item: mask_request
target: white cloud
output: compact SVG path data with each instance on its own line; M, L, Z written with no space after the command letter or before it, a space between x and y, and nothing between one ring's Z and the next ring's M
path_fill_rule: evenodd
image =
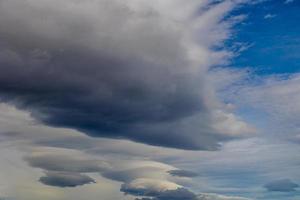
M157 193L169 190L175 190L181 187L181 186L171 182L162 180L152 179L148 179L142 178L140 179L135 179L135 180L124 185L123 188L125 190L146 190L155 193Z
M228 99L231 99L234 103L240 107L255 109L257 113L257 117L262 114L264 115L263 120L265 125L260 127L261 131L270 132L269 135L277 134L281 138L290 139L290 137L294 137L299 133L300 125L297 119L300 117L300 80L299 74L292 74L294 75L271 76L256 80L257 83L252 83L246 82L237 87L233 87L235 92L228 93Z
M267 13L264 17L264 19L271 19L276 17L278 15L268 13L268 15Z

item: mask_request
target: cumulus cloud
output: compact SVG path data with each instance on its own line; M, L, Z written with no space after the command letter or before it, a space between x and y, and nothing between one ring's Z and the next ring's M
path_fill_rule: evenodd
M38 180L41 182L46 185L60 187L74 187L84 185L84 184L95 183L95 181L91 178L89 176L78 173L68 172L58 172L48 171L44 173L47 175L42 177Z
M223 65L232 54L224 50L214 51L215 47L221 47L230 34L230 27L238 20L232 19L225 20L225 16L241 1L225 1L213 4L209 1L192 0L184 1L144 1L95 0L97 1L52 0L38 1L1 0L0 5L0 71L0 93L2 101L12 103L23 109L29 110L34 117L42 122L52 126L73 128L92 136L128 139L153 145L189 149L216 150L220 142L241 136L254 130L246 123L226 110L216 97L215 92L207 80L207 72L213 65Z
M292 192L296 190L295 189L299 187L299 185L293 182L289 179L282 179L278 180L272 181L264 185L265 188L269 191L288 192Z

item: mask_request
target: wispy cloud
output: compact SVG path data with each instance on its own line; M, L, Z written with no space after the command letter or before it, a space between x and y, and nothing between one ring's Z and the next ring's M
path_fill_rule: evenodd
M276 17L278 15L274 14L268 13L270 14L266 14L264 17L264 19L271 19Z
M285 0L286 1L283 3L287 4L292 3L296 0Z

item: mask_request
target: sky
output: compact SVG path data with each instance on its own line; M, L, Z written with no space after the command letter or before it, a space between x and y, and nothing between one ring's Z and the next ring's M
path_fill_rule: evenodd
M300 0L63 0L0 0L0 200L228 200L300 200L300 102Z

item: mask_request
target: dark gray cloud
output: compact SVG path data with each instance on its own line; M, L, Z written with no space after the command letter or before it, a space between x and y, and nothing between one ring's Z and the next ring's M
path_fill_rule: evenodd
M42 183L46 185L60 187L74 187L84 185L84 184L95 183L95 181L91 178L89 176L78 173L68 172L58 172L48 171L44 173L47 175L42 177L38 180Z
M157 177L158 178L163 176L164 175L164 171L160 168L154 167L138 167L140 168L136 168L124 170L117 170L119 171L113 170L109 170L102 173L103 176L110 179L123 182L129 182L135 179L140 178L153 178Z
M70 153L66 153L61 149L57 152L43 152L41 149L39 153L34 153L31 155L24 158L29 164L30 166L38 168L45 170L46 175L40 178L39 181L44 184L47 185L59 187L74 187L84 185L84 184L95 183L93 179L86 175L81 173L87 173L100 172L108 167L107 163L102 161L84 158L82 155L77 154L73 155L69 152Z
M173 176L184 177L194 177L198 176L198 174L194 172L186 170L171 170L167 172Z
M198 20L191 17L197 9L196 3L191 1L184 6L192 5L191 13L183 13L175 17L174 13L156 8L154 4L149 7L139 3L134 6L128 2L100 0L94 1L48 1L43 4L37 0L32 1L2 0L0 7L0 96L2 101L12 103L23 109L29 110L35 118L48 125L59 127L69 127L83 132L91 136L128 139L153 145L189 149L198 149L213 150L218 148L219 142L238 136L238 134L223 134L216 124L224 124L227 118L220 116L212 119L211 112L219 105L206 81L206 71L211 64L222 60L218 55L215 61L207 61L211 56L211 60L217 52L210 52L206 39L194 41L192 36L197 29L185 20ZM218 26L218 15L209 15L213 26ZM225 6L221 13L228 11Z
M289 179L279 179L281 180L276 180L268 183L263 186L269 191L288 192L292 192L296 190L299 186L299 185L293 182Z
M105 162L94 160L81 158L68 155L50 154L39 154L37 155L28 156L24 159L33 167L40 168L45 170L54 171L59 171L78 172L99 172L104 169L109 165Z

